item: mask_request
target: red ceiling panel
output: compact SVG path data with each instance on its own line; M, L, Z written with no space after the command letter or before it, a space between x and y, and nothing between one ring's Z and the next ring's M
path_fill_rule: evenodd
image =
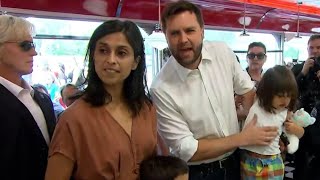
M289 31L294 32L297 28L297 4L291 0L193 0L192 2L200 6L203 12L205 23L208 27L222 29L241 29L242 25L237 21L243 14L244 6L243 2L247 1L246 12L247 16L252 19L250 25L246 28L254 30L279 31L283 31L282 26L288 23L289 27ZM46 16L47 12L51 12L51 17L53 12L66 13L71 14L72 19L91 17L98 18L109 17L130 19L141 22L144 21L150 23L157 23L159 18L158 11L158 0L71 0L35 0L31 1L21 0L0 0L3 9L22 13L26 10L32 10L41 11L40 15ZM316 27L320 27L320 8L302 4L300 8L300 32L311 33L311 28ZM171 0L161 0L161 9L165 4ZM32 14L33 11L27 11ZM56 17L61 18L61 15Z
M4 7L23 9L34 10L53 12L68 13L78 14L91 15L103 15L113 17L115 16L118 4L118 0L106 0L108 1L102 0L34 0L30 1L24 0L1 0L1 6Z
M298 6L297 1L299 0L233 0L231 1L239 2L243 3L244 2L251 4L262 6L275 8L290 11L297 12L298 10ZM308 4L303 4L303 3L299 5L299 11L302 13L309 14L313 14L320 15L320 8L315 6L312 6Z

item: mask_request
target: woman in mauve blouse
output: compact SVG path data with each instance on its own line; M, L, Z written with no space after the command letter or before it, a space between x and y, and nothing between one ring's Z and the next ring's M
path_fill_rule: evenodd
M69 180L71 177L77 180L87 179L92 180L134 180L138 179L139 163L144 159L156 154L157 146L156 116L155 109L149 98L149 94L146 87L145 73L146 69L143 39L137 26L132 21L127 21L112 20L103 23L95 30L89 42L85 60L88 65L88 73L86 81L86 87L82 97L74 103L61 115L50 146L48 165L45 180Z

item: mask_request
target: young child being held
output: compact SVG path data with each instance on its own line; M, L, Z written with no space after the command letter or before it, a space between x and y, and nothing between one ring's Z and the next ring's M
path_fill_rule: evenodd
M257 118L256 126L262 127L263 126L274 126L278 127L278 135L269 145L263 146L249 146L241 147L242 150L241 155L241 176L243 180L262 179L282 180L284 177L284 166L279 146L279 141L283 126L284 126L287 132L301 137L303 134L303 128L296 125L289 119L287 119L287 114L291 114L287 111L292 111L294 110L298 94L298 90L295 78L292 72L284 66L278 65L266 71L261 80L257 89L256 95L256 99L250 110L245 122L244 127L251 121L256 114Z
M188 166L186 162L176 157L170 156L156 156L145 160L141 162L140 169L140 180L188 180L188 174L189 170Z

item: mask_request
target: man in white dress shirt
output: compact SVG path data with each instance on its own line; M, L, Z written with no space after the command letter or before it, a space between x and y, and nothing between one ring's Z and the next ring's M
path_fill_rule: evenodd
M161 16L162 26L172 55L152 84L151 89L151 94L154 102L157 107L159 131L173 154L188 162L190 169L189 180L225 179L232 180L240 179L239 168L239 157L235 151L239 146L254 145L268 145L275 137L277 133L277 127L267 127L259 128L255 126L256 116L245 130L240 133L234 100L234 92L244 96L243 107L248 110L252 104L255 93L253 83L247 73L241 69L234 53L224 43L212 42L203 42L204 34L204 24L200 9L192 3L186 1L170 2L164 9Z

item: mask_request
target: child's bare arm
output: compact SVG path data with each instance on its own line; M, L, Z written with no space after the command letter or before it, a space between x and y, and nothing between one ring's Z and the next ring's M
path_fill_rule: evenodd
M288 133L296 135L299 139L300 138L303 136L304 132L304 128L299 126L292 121L293 120L287 119L284 123L285 128Z

